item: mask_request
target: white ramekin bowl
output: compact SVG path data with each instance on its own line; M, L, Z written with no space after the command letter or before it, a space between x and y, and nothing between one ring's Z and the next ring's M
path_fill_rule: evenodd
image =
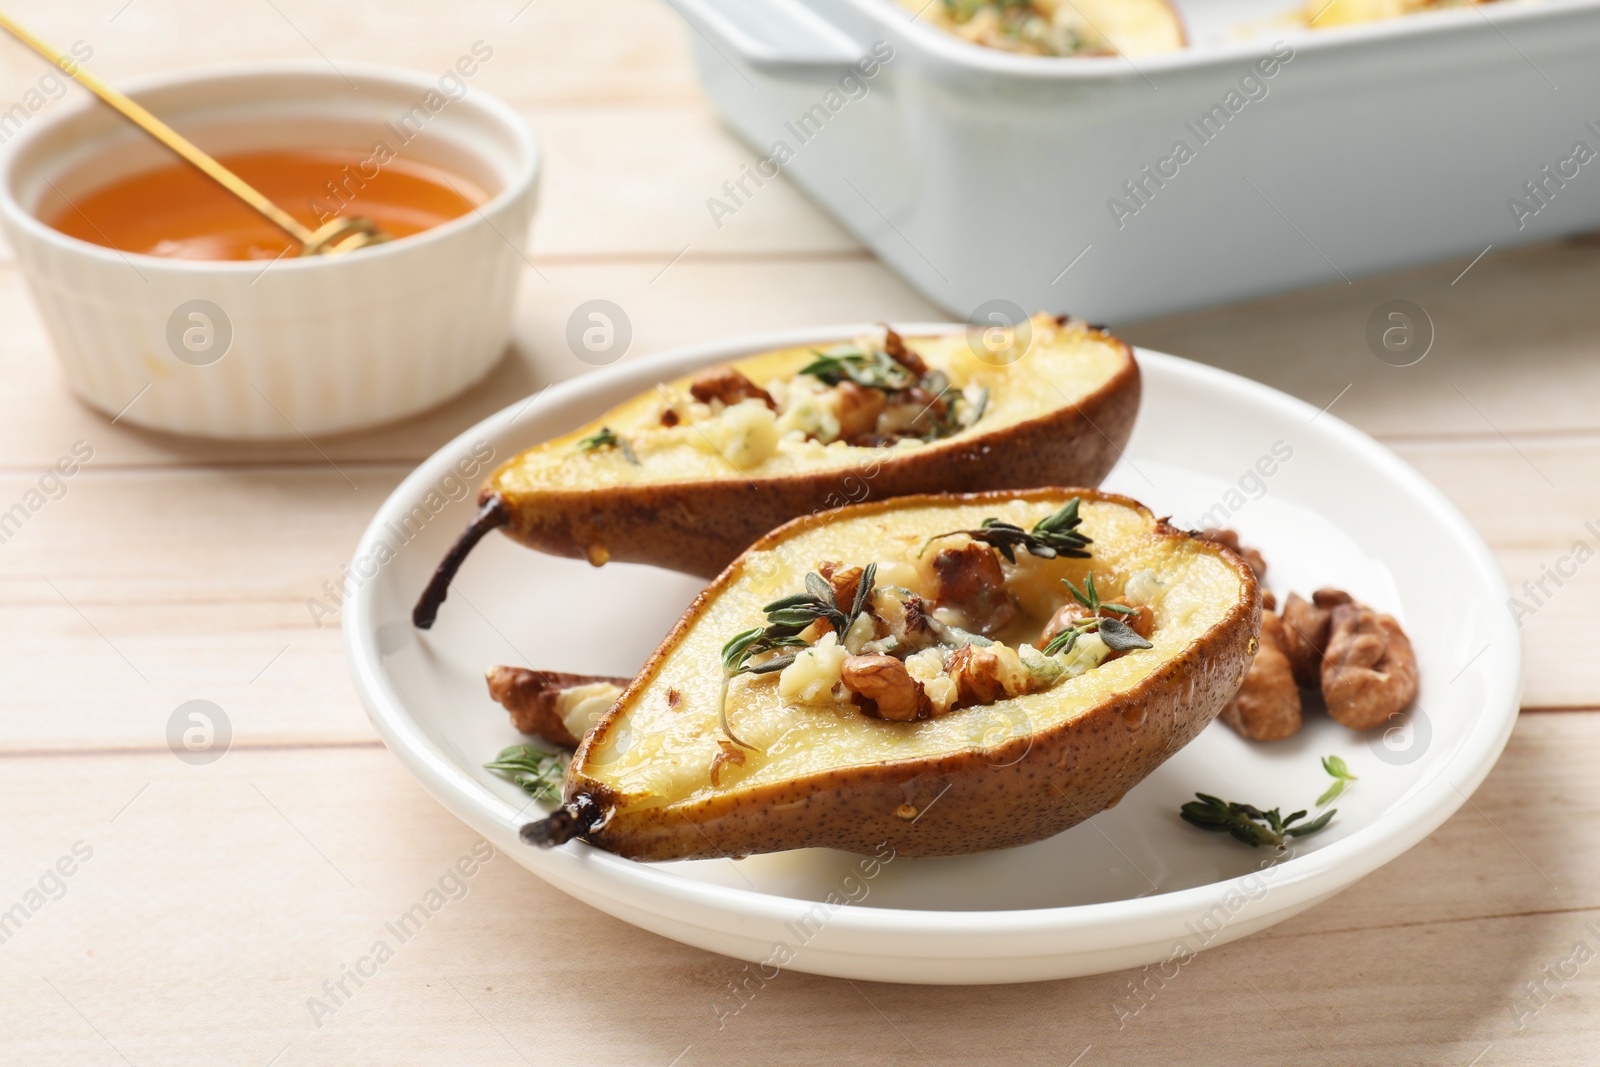
M534 202L539 155L530 129L509 107L471 85L477 62L465 56L460 67L436 74L350 65L257 64L161 76L130 85L129 94L212 154L285 147L371 150L381 140L399 156L462 176L489 194L479 209L427 232L343 257L282 258L272 263L183 261L124 253L65 236L41 221L83 194L123 175L171 162L173 155L96 101L35 120L13 141L0 167L0 218L77 396L102 411L150 428L211 437L266 439L335 433L396 419L437 404L479 380L501 357L508 340L513 302Z

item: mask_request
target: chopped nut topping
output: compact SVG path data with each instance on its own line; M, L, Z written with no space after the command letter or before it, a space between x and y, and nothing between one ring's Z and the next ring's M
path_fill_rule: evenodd
M912 677L903 662L889 655L858 655L845 659L841 672L842 684L860 698L858 702L864 714L875 717L895 721L911 721L930 716L932 708L920 682Z
M1059 608L1046 625L1037 643L1039 648L1044 648L1050 641L1076 624L1095 617L1094 612L1075 600L1070 600Z
M919 378L927 374L929 369L927 365L917 353L906 346L902 337L894 330L885 325L885 339L884 344L886 353L898 363Z
M695 377L690 387L690 393L693 398L704 403L716 400L730 406L746 399L758 399L771 409L777 408L769 394L738 370L730 366L722 365L706 369Z
M952 653L946 665L947 671L955 683L957 695L954 707L991 704L1009 695L1001 675L1001 668L998 656L988 649L973 645L966 645Z
M935 608L950 608L961 616L965 629L986 635L996 633L1015 620L1016 610L1004 588L1004 576L995 553L987 546L976 542L969 542L963 545L941 549L933 559L932 566L937 585Z
M853 604L858 591L860 580L864 572L862 567L854 566L847 567L837 562L825 561L819 565L818 572L831 586L835 599L842 609L847 610Z
M839 431L840 436L847 439L875 432L879 418L888 405L888 396L881 390L863 387L845 379L837 386Z
M1122 621L1141 637L1148 640L1154 631L1155 619L1153 610L1146 604L1133 605L1135 613L1131 615L1122 616Z

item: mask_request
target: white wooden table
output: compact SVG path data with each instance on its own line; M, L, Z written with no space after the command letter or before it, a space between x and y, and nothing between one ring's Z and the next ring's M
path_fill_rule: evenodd
M1582 566L1526 620L1526 708L1506 755L1472 802L1423 844L1331 902L1248 940L1204 953L1119 1029L1115 1009L1131 973L1000 989L881 986L784 973L720 1028L713 1010L743 966L633 929L550 889L500 855L420 931L327 1015L307 1006L473 847L476 836L422 792L375 738L348 681L336 625L315 626L305 604L339 574L367 517L410 467L466 425L543 384L590 370L563 341L569 311L595 296L621 304L636 330L628 357L741 332L842 321L942 318L791 187L772 183L719 230L703 204L752 155L721 128L698 93L676 16L653 0L421 2L25 0L7 8L57 42L87 41L95 70L113 80L196 63L290 57L443 69L479 38L495 49L474 85L508 99L535 125L548 163L511 356L479 388L425 418L353 437L261 447L185 441L112 424L68 395L14 262L0 258L0 511L24 497L46 467L84 441L94 458L0 547L0 912L24 903L24 920L0 929L0 1062L9 1064L872 1063L1576 1064L1600 1062L1600 674L1600 565ZM1252 375L1336 413L1388 443L1446 491L1479 527L1516 586L1556 564L1600 517L1600 245L1574 242L1489 254L1456 282L1464 262L1122 328L1128 339ZM1434 352L1412 369L1378 363L1361 340L1368 313L1394 296L1421 303L1439 328ZM164 740L168 716L189 699L215 701L234 724L232 751L208 767L180 763ZM37 84L43 67L11 44L0 45L0 110Z

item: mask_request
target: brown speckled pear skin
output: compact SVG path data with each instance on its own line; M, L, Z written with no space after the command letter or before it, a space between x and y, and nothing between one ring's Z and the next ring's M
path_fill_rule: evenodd
M1058 501L1074 496L1124 505L1147 517L1154 536L1192 541L1193 550L1217 556L1239 577L1238 595L1223 618L1153 673L1075 718L998 745L933 758L899 760L845 768L712 796L698 802L630 812L622 807L584 835L591 845L645 862L732 856L816 846L873 854L887 844L903 857L950 856L1019 845L1051 837L1110 807L1211 722L1233 694L1251 661L1261 617L1261 596L1256 577L1235 554L1170 526L1129 498L1087 489L1042 489L877 501L825 514L819 520L942 503ZM631 701L659 673L668 654L703 614L713 597L741 576L742 556L700 595L610 712L589 733L575 758L564 792L568 803L585 793L605 811L614 803L606 784L585 774L585 757L625 715ZM750 551L766 549L817 521L790 523L760 539ZM1021 699L1048 700L1049 690Z
M1141 379L1131 348L1117 340L1126 360L1122 368L1095 390L1040 417L927 446L891 458L877 459L865 449L862 466L811 473L593 488L551 489L500 495L492 479L480 495L480 504L501 497L509 511L505 533L527 546L559 556L645 563L708 578L716 575L758 537L795 517L856 502L932 492L967 492L1058 485L1097 485L1114 465L1131 435L1140 403Z

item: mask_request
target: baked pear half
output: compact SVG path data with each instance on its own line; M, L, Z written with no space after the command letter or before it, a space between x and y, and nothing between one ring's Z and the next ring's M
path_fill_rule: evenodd
M495 471L480 490L480 514L443 562L412 613L418 627L430 627L454 574L478 539L497 527L529 547L561 556L646 563L711 578L757 538L792 518L866 499L939 491L968 491L1062 484L1097 484L1112 467L1131 433L1140 399L1139 369L1127 344L1078 320L1039 315L1013 329L904 338L887 328L841 342L766 352L658 385L575 431L522 452Z
M1132 499L1088 489L1045 489L899 498L855 505L789 523L749 547L702 593L616 702L585 735L568 770L561 808L522 830L525 840L548 847L576 837L625 857L653 861L730 856L812 847L872 853L887 845L903 856L945 856L1019 845L1052 836L1107 808L1203 730L1237 690L1255 652L1262 605L1257 579L1235 552L1168 525Z

